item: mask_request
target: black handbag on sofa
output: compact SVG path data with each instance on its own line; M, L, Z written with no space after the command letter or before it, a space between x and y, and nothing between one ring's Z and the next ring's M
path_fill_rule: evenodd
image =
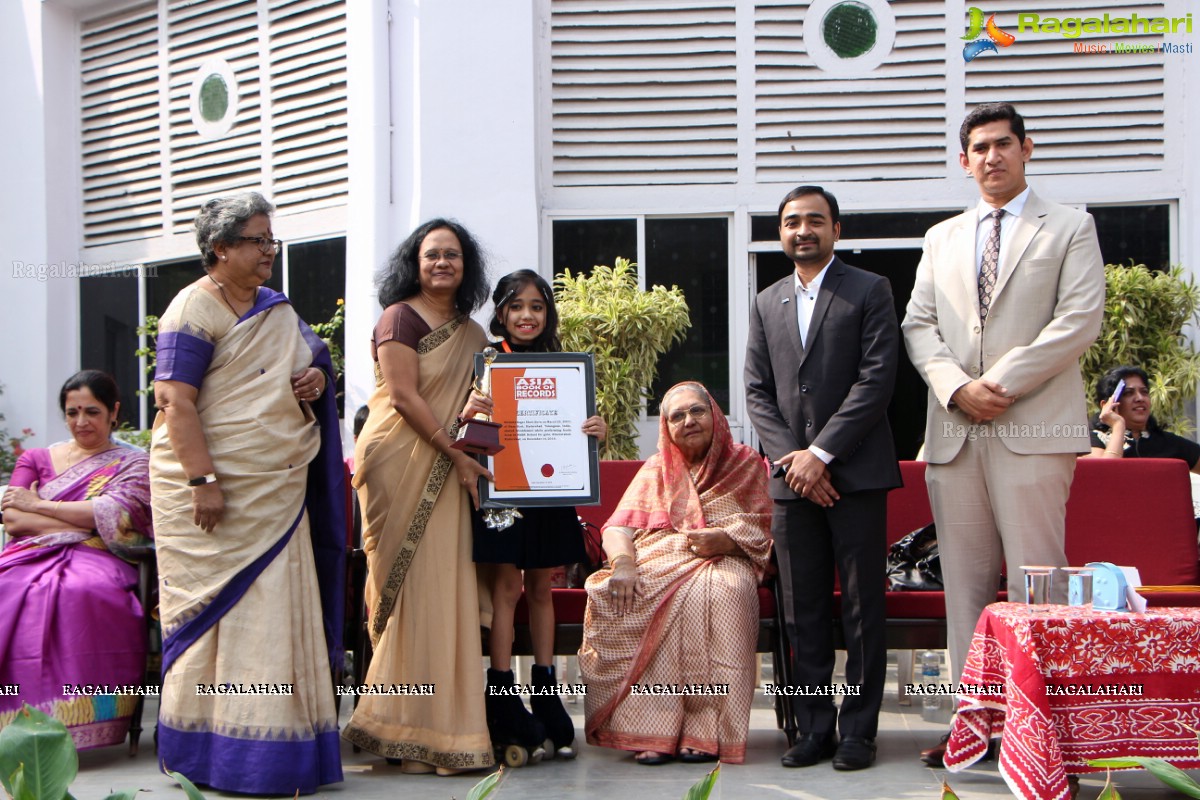
M935 524L931 523L906 535L890 546L887 558L887 574L890 590L909 590L944 591L942 579Z

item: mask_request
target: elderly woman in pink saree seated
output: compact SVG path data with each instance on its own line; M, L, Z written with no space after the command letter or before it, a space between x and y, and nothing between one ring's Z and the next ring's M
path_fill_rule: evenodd
M637 763L654 766L677 756L687 762L720 761L743 763L755 681L754 648L758 625L757 586L766 570L771 546L767 474L763 460L751 447L733 442L725 416L704 387L696 383L681 383L667 391L660 410L659 452L645 462L603 530L603 540L612 568L599 570L587 580L588 603L579 658L581 672L588 685L585 729L588 743L636 752Z
M112 441L120 406L116 383L106 373L88 369L67 380L58 398L72 439L49 447L26 450L19 458L0 506L10 542L0 555L0 685L18 685L18 695L0 696L0 728L10 723L24 702L40 709L66 724L79 750L116 744L125 738L138 697L136 692L100 695L67 693L64 687L95 685L130 687L141 685L145 667L144 614L136 596L137 569L122 559L130 547L147 543L151 532L147 454Z

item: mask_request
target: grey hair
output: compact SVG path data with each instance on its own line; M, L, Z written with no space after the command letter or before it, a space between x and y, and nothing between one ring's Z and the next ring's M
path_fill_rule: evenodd
M276 208L259 193L252 191L232 196L213 198L204 203L194 221L197 245L200 251L204 268L208 270L218 261L215 249L216 244L234 245L248 221L253 217L260 214L270 216Z
M659 415L665 417L667 401L675 394L684 390L691 390L698 394L704 401L711 412L712 406L711 399L706 387L697 382L691 381L686 381L675 385L668 390L664 395L659 406Z

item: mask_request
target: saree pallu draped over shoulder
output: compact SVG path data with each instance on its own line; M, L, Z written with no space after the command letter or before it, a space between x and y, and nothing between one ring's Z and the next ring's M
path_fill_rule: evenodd
M452 769L482 768L494 764L485 718L481 659L479 598L472 548L469 495L458 485L450 460L421 438L395 410L377 364L377 388L369 402L370 414L357 442L355 483L363 515L363 545L369 563L365 594L374 653L366 679L367 685L400 685L416 693L391 696L362 696L343 737L366 750L390 758L410 759ZM457 417L470 390L474 355L486 345L486 336L477 324L462 316L428 333L418 342L419 390L437 420L455 436Z
M324 369L330 388L334 377L326 348L298 318L284 295L260 288L256 305L238 321L209 294L192 286L177 296L160 322L157 380L183 381L198 388L196 407L225 503L224 516L211 534L193 524L191 491L160 414L152 439L151 474L160 577L160 608L164 640L159 746L160 765L216 789L252 794L306 794L342 778L330 663L340 655L345 535L344 480L334 391L326 390L315 404L298 403L291 390L291 374L311 365Z

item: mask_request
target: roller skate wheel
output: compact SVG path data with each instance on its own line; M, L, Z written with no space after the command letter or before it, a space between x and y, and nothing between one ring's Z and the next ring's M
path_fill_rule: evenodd
M557 749L554 745L552 739L546 737L541 748L544 752L546 760L552 760L556 757Z
M507 745L504 751L504 761L510 767L515 768L524 767L529 760L529 753L525 748L519 745Z

